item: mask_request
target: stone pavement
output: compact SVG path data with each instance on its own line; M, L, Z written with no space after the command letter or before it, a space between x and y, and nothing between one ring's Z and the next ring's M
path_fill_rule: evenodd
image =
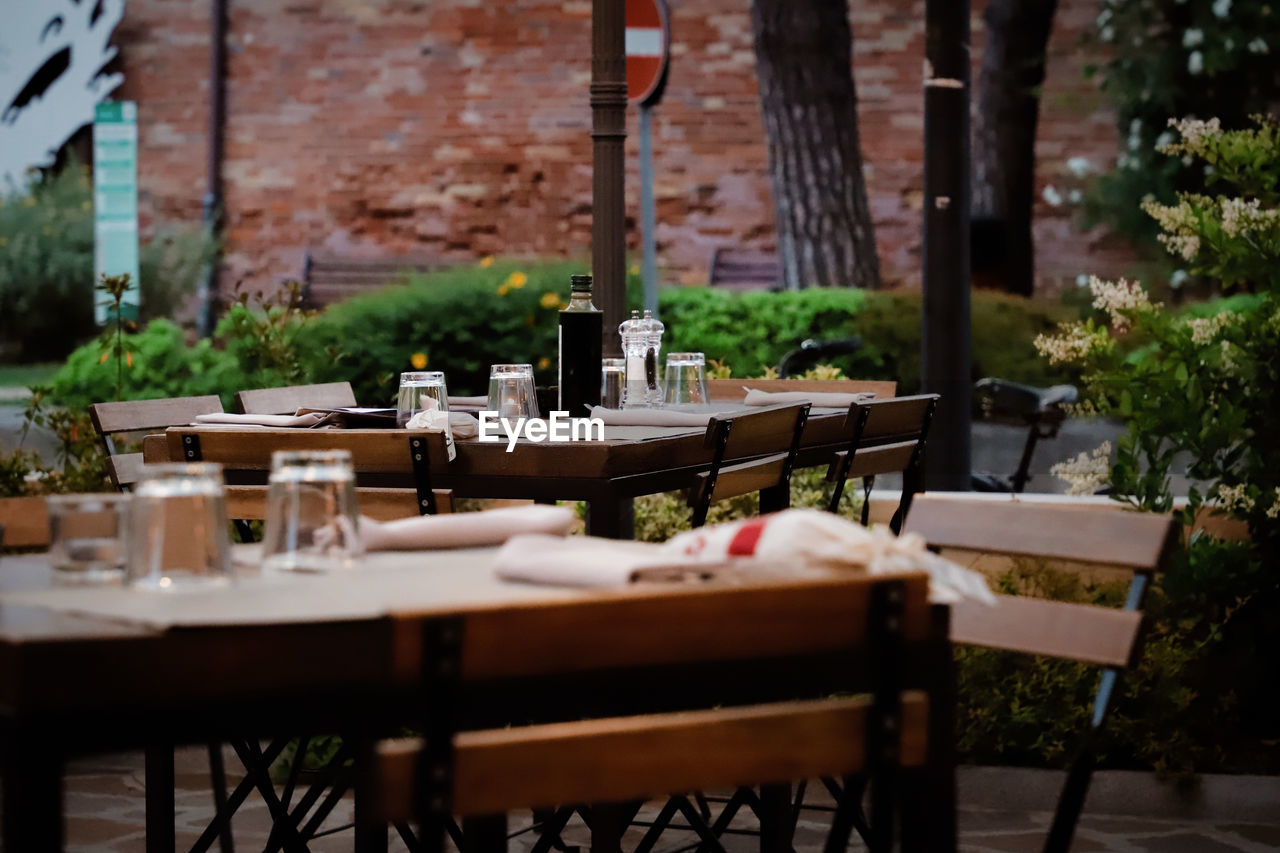
M86 853L140 853L144 850L143 761L140 753L125 753L77 761L69 768L66 795L68 850ZM1072 850L1078 853L1261 853L1280 849L1280 819L1270 822L1139 817L1088 813L1082 820ZM960 824L963 853L1031 853L1041 848L1050 818L1050 801L1040 811L966 807L966 800L984 801L982 796L968 797L962 776ZM207 782L207 763L204 749L181 749L176 764L178 842L181 850L193 843L212 814L212 801ZM262 849L270 829L266 809L258 795L252 795L233 820L237 851ZM351 820L351 802L348 796L323 826L341 830L308 845L314 853L334 853L351 850L351 830L341 828ZM796 853L819 853L827 825L823 813L806 811L797 826ZM688 833L669 831L658 844L657 853L674 853L693 839ZM731 834L724 842L730 853L747 853L758 849L754 836ZM576 819L563 834L566 842L585 851L589 834ZM516 853L525 853L533 841L532 833L517 835L510 847ZM512 814L511 831L528 826L528 815ZM622 847L631 849L643 831L633 827ZM751 829L752 820L741 817L734 828ZM392 851L407 850L398 838L393 838ZM228 772L238 767L233 756L227 755ZM653 816L657 804L650 804L641 815ZM1264 810L1264 819L1274 819L1274 810ZM864 849L855 841L850 850Z

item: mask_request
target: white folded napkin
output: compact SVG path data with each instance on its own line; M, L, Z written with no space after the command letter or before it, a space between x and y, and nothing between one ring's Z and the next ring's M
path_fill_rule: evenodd
M412 517L382 523L366 517L359 518L359 529L365 551L444 549L499 545L520 534L538 534L562 543L575 523L576 513L569 507L535 505L474 512Z
M487 396L463 396L449 395L447 399L450 406L452 407L456 406L460 407L484 409L487 405Z
M746 396L743 403L748 406L766 406L791 403L810 402L816 407L846 408L856 402L860 403L875 399L876 395L872 392L843 393L837 392L769 392L743 386Z
M622 426L706 426L710 419L723 412L695 412L642 408L617 410L596 406L591 409L589 417L593 419L599 418L605 425Z
M468 438L478 436L479 430L478 421L466 412L441 412L437 401L428 397L424 401L424 409L414 414L404 426L408 429L421 429L437 431L448 430L453 437Z
M226 424L247 426L310 428L318 425L326 419L327 415L313 412L299 415L238 414L234 413L214 413L197 415L193 424L199 425L214 424Z
M831 514L815 510L788 510L774 514L688 531L660 545L576 537L569 540L553 540L543 537L520 537L510 540L496 556L495 571L504 580L575 586L619 586L651 576L688 578L728 571L739 572L806 573L816 569L845 569L877 575L925 570L930 576L930 599L937 603L953 603L965 597L993 605L996 600L980 573L958 566L929 552L918 535L894 536L885 529L868 529Z

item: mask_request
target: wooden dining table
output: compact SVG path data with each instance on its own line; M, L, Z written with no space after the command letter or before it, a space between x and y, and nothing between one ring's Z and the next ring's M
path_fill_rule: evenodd
M483 443L476 438L457 439L455 460L433 459L429 474L432 488L450 488L456 497L585 501L588 533L609 538L633 538L633 498L680 489L691 484L691 477L710 466L713 450L704 426L614 426L606 426L603 440L559 443L519 440L510 453L506 441ZM198 458L222 464L228 484L262 484L270 467L270 452L275 449L346 448L357 458L357 481L365 485L411 487L417 484L401 431L369 429L335 430L277 429L248 426L207 425L170 427L163 436L148 437L144 442L144 459L148 462L193 460L192 447L198 448ZM845 448L849 438L848 410L843 408L814 408L805 424L796 467L827 465L835 452ZM404 458L401 471L367 475L360 471L359 456L394 455ZM785 509L789 494L762 494L762 511Z
M505 582L494 574L495 548L368 554L355 570L325 574L260 573L249 546L237 546L237 572L231 583L177 593L148 592L127 587L58 585L43 553L0 558L0 743L3 747L5 850L61 850L61 771L66 758L95 751L147 748L147 853L174 849L172 744L295 736L301 732L338 733L357 742L390 735L412 720L425 700L420 677L421 647L407 642L405 628L419 620L473 613L504 614L561 602L611 602L630 596L705 594L708 589L741 589L744 584L795 583L788 573L717 579L708 586L635 584L615 589L564 588ZM581 698L599 694L599 683L583 683L575 695L568 685L521 685L478 703L491 716L533 720L535 704L560 699L559 714L581 713ZM265 799L275 796L264 771L254 783ZM608 636L582 636L581 643L608 642ZM795 675L779 673L771 684Z

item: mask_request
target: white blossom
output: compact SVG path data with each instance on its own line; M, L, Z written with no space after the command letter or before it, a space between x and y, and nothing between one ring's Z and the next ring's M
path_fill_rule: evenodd
M1092 304L1095 309L1106 311L1114 328L1122 331L1128 328L1129 322L1128 314L1149 311L1154 307L1149 300L1148 294L1137 281L1130 282L1122 278L1115 282L1108 281L1092 276L1089 283L1090 291L1094 298Z
M1280 487L1276 487L1272 504L1265 512L1266 517L1270 519L1275 519L1280 517Z
M1251 53L1255 54L1264 55L1269 53L1269 47L1265 39L1260 36L1250 41L1247 46L1247 50Z
M1191 28L1184 31L1182 45L1187 48L1196 47L1204 42L1204 35L1203 30L1196 28Z
M1185 269L1179 269L1174 271L1170 278L1169 284L1171 288L1178 289L1185 285L1190 276Z
M1212 5L1212 10L1215 16L1219 18L1226 18L1230 12L1232 4L1232 0L1215 0Z
M1052 475L1069 483L1068 495L1086 495L1093 494L1107 482L1109 476L1111 445L1109 441L1105 441L1096 450L1083 452L1071 459L1053 465L1049 471Z
M1172 144L1175 140L1174 134L1170 130L1165 130L1155 139L1155 148L1158 150L1162 150L1167 146Z
M1212 317L1204 318L1192 318L1187 321L1187 326L1190 330L1192 342L1201 346L1209 344L1216 338L1220 331L1236 324L1239 319L1239 315L1230 311L1224 311Z
M1077 287L1082 288L1087 287L1089 283L1089 276L1084 273L1080 273L1076 278L1075 282Z
M1177 130L1182 137L1184 143L1191 145L1199 144L1207 137L1221 132L1221 126L1219 118L1213 118L1206 120L1201 120L1193 118L1183 119L1170 118L1168 124Z
M1056 207L1062 204L1063 199L1060 193L1051 185L1046 185L1042 193L1043 199L1051 206Z
M1260 200L1256 198L1249 200L1234 198L1223 200L1221 207L1223 232L1229 237L1233 238L1244 232L1265 228L1275 223L1280 216L1280 212L1275 209L1262 209Z
M1253 509L1256 501L1246 493L1246 487L1242 484L1231 486L1220 484L1217 490L1217 495L1213 502L1217 506L1224 512L1232 512L1247 513Z
M1203 70L1203 55L1199 50L1193 51L1189 54L1187 64L1188 72L1193 75L1199 75Z
M1052 365L1082 361L1093 353L1106 348L1110 340L1105 329L1088 330L1081 322L1059 324L1057 334L1052 335L1040 334L1034 339L1033 343L1038 353L1047 358Z
M1094 170L1094 166L1088 158L1077 156L1068 159L1066 166L1069 172L1074 176L1078 178L1084 177Z

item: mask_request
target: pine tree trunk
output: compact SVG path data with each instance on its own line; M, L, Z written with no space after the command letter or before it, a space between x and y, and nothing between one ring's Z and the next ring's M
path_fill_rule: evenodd
M991 0L984 13L986 38L979 78L979 106L974 124L972 196L975 240L973 263L975 278L987 277L988 282L1012 293L1030 296L1034 289L1034 245L1031 226L1035 175L1035 147L1041 89L1045 76L1046 49L1058 0Z
M879 265L863 175L857 125L856 96L851 70L852 37L848 23L846 0L752 0L752 16L759 87L768 148L779 254L786 288L848 286L874 288L880 285Z

